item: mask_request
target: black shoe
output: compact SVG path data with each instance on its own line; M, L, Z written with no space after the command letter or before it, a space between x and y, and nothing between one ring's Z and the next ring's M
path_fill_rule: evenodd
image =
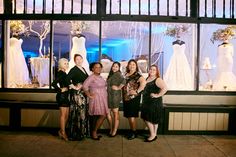
M151 140L145 139L144 142L152 142L156 140L157 138L157 136L156 136Z
M91 139L99 141L97 140L101 140L100 139L99 137L96 137L96 138L91 136Z
M131 133L127 138L128 140L132 140L136 138L137 137L136 133Z
M117 134L112 135L111 133L109 136L110 137L115 137Z

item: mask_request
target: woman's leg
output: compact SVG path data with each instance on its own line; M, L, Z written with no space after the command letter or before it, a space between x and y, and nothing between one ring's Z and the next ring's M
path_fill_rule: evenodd
M154 139L156 136L155 131L154 124L150 123L152 122L146 121L145 122L148 128L149 129L150 135L147 140L149 140L149 141Z
M68 140L65 130L66 123L68 119L68 115L69 109L68 107L60 107L60 127L59 136L66 140Z
M97 130L99 129L106 117L107 116L101 115L100 115L96 122L95 126L92 132L92 138L97 139L98 138L97 134Z
M158 124L154 124L154 132L156 136L157 134L158 128Z
M111 135L114 136L116 135L119 124L119 108L116 108L112 109L112 110L114 117L114 125L113 130Z
M131 132L128 136L127 138L130 140L131 140L137 137L136 128L136 118L134 117L129 117L128 119L131 131Z
M109 133L110 136L112 134L113 126L112 118L111 113L110 111L107 115L107 119L110 130Z

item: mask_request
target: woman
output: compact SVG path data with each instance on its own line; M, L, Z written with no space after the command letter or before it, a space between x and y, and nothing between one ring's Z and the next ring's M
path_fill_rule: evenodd
M110 137L115 137L116 135L119 124L119 105L122 97L121 96L121 90L125 83L125 80L121 73L120 68L120 63L118 62L114 62L111 67L108 77L107 82L108 100L108 106L111 110L113 114L114 120L114 125L111 130L110 133Z
M136 118L139 116L140 104L141 93L145 87L146 82L143 76L142 76L137 72L139 71L137 63L134 59L130 59L132 60L129 60L126 70L126 72L127 72L125 76L126 82L125 86L123 88L123 107L124 117L128 118L129 123L131 131L127 138L130 140L131 140L137 137L136 128Z
M144 140L146 141L144 142L151 142L156 140L157 138L156 134L157 136L158 123L160 123L162 108L162 96L167 92L167 88L165 82L160 78L160 74L157 66L156 65L152 65L150 68L148 78L146 79L147 83L143 93L143 100L141 113L141 117L145 122L149 130L150 134L148 138Z
M94 73L88 77L85 81L83 85L83 88L86 94L89 98L89 115L93 117L94 123L93 121L93 126L91 134L91 138L94 140L100 140L100 136L97 135L97 131L100 127L105 119L109 111L108 107L107 96L106 81L100 75L102 68L102 64L98 62L95 62L90 65L90 70Z
M58 132L59 137L67 141L68 141L68 138L65 131L65 127L68 119L69 107L69 102L68 95L69 97L68 87L66 81L66 79L67 75L65 71L69 68L69 64L67 59L63 58L61 58L58 63L58 73L56 78L52 83L52 85L57 92L56 99L59 106L60 112L60 129Z
M87 106L87 102L86 97L82 89L81 90L83 82L87 79L88 75L86 71L82 66L83 61L83 57L79 54L75 54L74 57L75 66L69 71L67 78L67 83L69 84L70 90L70 95L71 93L70 100L71 106L70 110L69 127L69 134L70 140L82 140L85 136L89 135L88 123Z

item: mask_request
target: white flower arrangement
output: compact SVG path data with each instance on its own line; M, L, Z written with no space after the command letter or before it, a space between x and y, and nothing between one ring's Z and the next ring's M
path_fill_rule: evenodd
M26 33L28 30L27 26L26 28L23 22L19 20L12 20L14 21L10 21L10 30L13 36L18 36L18 35Z
M86 21L71 21L71 34L73 35L77 35L82 33L82 31L86 30L88 27L86 23L84 22Z
M189 32L190 25L184 24L175 24L177 25L169 26L168 26L166 31L165 34L165 35L176 38L180 38L181 36L182 35L188 32Z
M210 40L214 43L216 41L224 41L233 39L236 34L235 29L236 31L236 26L229 26L223 29L217 29L215 32L214 31Z

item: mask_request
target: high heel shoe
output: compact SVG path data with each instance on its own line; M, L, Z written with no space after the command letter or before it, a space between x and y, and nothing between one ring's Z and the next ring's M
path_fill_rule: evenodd
M91 136L91 139L99 141L97 140L101 140L100 139L99 137L95 137Z
M157 138L157 137L156 135L153 139L149 140L148 138L143 141L145 142L152 142L156 140Z
M58 131L58 134L60 138L66 141L68 141L68 138L65 132L63 133L60 131Z

